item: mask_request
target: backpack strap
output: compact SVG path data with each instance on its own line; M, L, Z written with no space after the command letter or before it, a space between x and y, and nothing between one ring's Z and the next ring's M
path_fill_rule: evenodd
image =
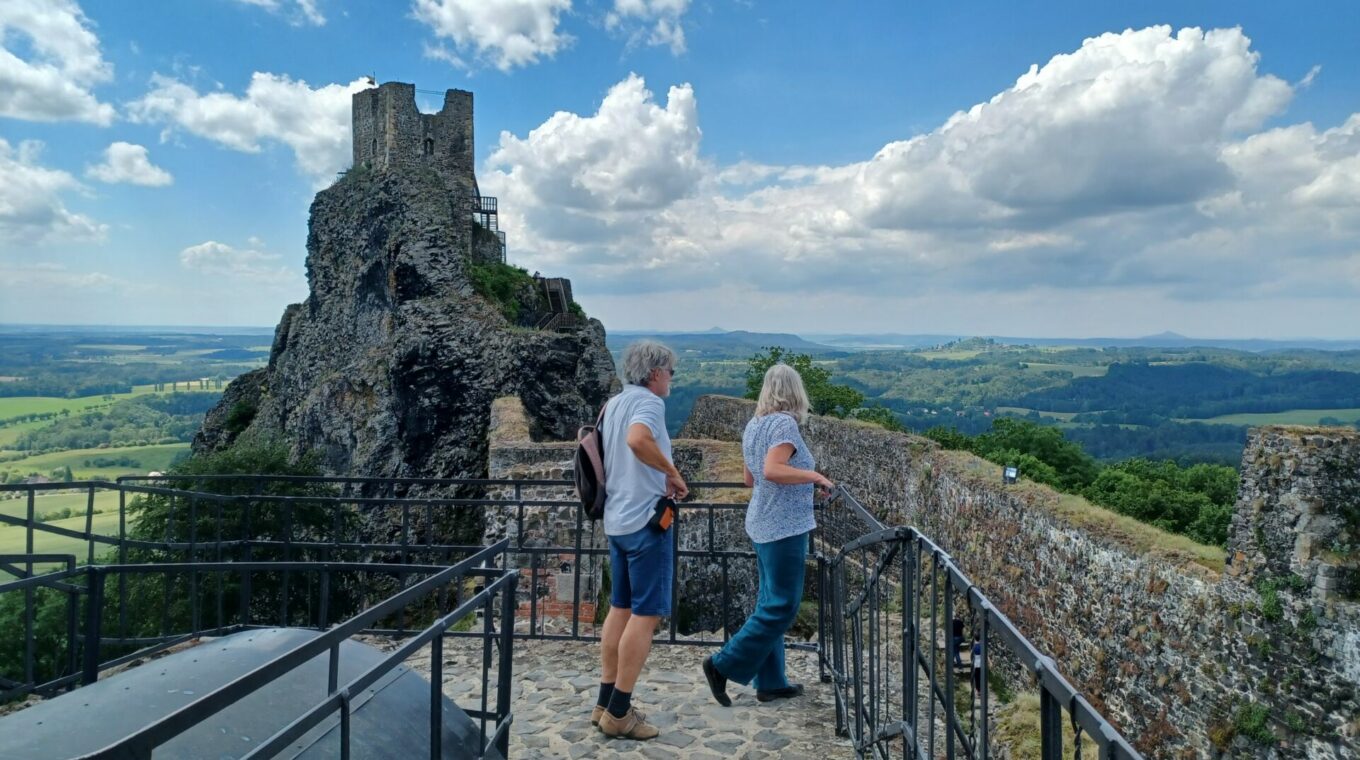
M608 400L602 405L595 427L597 442L601 458L601 465L603 468L604 450L604 434L602 428L602 424L607 406Z

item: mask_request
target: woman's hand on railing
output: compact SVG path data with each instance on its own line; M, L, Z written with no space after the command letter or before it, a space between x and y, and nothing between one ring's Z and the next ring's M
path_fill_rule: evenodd
M835 483L825 476L817 473L818 480L814 481L819 491L823 497L828 498L832 496L836 489Z

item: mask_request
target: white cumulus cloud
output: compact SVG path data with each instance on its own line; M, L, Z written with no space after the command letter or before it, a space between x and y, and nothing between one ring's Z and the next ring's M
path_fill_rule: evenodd
M68 211L62 197L63 193L82 190L81 184L67 172L45 167L38 163L43 144L35 141L24 141L16 148L0 137L0 212L0 240L16 243L34 243L101 240L108 228L84 215Z
M294 0L290 3L281 2L281 0L235 0L239 3L259 7L276 14L287 15L290 22L295 25L309 24L320 27L326 23L326 18L319 10L316 0Z
M288 286L296 283L297 275L290 269L282 264L280 255L250 248L238 248L212 240L183 249L179 255L181 265L187 269L205 274L225 276L271 286Z
M534 64L544 57L551 58L571 44L573 38L559 29L561 15L571 10L571 0L414 0L413 11L415 18L430 28L440 42L426 47L426 53L466 69L482 62L503 71Z
M674 54L678 55L686 51L686 40L681 20L689 8L690 0L614 0L613 8L605 15L605 27L612 31L621 31L628 34L630 45L645 41L648 45L669 47Z
M147 149L143 146L120 141L110 144L105 151L103 163L86 167L86 177L110 184L123 183L154 187L170 185L174 181L170 173L152 164L149 159Z
M609 90L595 115L584 117L561 111L522 139L503 131L498 147L487 163L493 168L505 168L506 179L540 205L601 212L660 208L690 193L703 173L699 153L700 132L693 90L688 84L670 88L665 106L656 103L643 78L633 74Z
M1011 88L955 116L929 134L889 144L864 166L853 187L866 220L876 226L908 228L951 223L1025 224L1195 201L1224 187L1230 178L1218 155L1224 140L1256 128L1287 105L1293 92L1283 80L1256 72L1257 55L1241 31L1184 29L1173 35L1167 26L1088 38L1076 52L1054 56L1045 66L1033 66Z
M584 116L560 112L522 138L503 132L498 146L479 175L482 191L501 197L502 225L516 229L512 248L537 250L543 269L571 261L590 266L611 277L624 278L637 271L663 272L672 258L684 255L690 244L677 237L672 209L696 193L709 170L699 157L700 132L694 94L689 84L669 88L665 105L658 104L641 77L631 75L610 89L595 114Z
M1190 313L1192 303L1235 297L1287 298L1288 292L1326 292L1334 300L1360 295L1354 272L1360 224L1360 114L1329 130L1303 124L1262 130L1286 109L1295 90L1280 78L1258 70L1259 56L1241 30L1155 27L1096 36L1020 75L1010 88L949 118L934 129L889 143L862 162L825 166L777 166L746 161L720 167L702 157L696 93L688 86L673 88L663 109L636 76L615 85L594 115L557 113L524 136L505 134L482 172L483 187L502 196L502 227L509 233L511 256L527 266L579 277L582 293L704 292L737 284L758 291L766 304L778 301L773 294L850 294L937 303L982 292L1043 294L1015 300L1028 308L1064 292L1109 305L1113 314Z
M346 84L329 84L314 89L304 81L269 73L255 72L243 96L223 92L199 93L194 87L174 78L155 74L150 92L126 107L131 118L138 122L164 123L238 151L256 153L268 142L280 142L292 149L299 169L320 187L330 183L338 172L351 163L351 95L370 86L365 77Z
M107 126L114 117L114 107L98 101L91 88L112 80L113 67L102 58L98 40L88 19L73 0L4 0L0 5L0 116L39 121L76 120Z

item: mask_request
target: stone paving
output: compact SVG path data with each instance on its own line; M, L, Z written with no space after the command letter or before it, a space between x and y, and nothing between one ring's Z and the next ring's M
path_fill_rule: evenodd
M589 723L589 715L598 693L598 644L585 642L515 641L510 752L512 758L640 757L709 760L780 758L818 758L826 760L855 757L848 741L834 734L834 699L831 687L818 680L815 654L789 651L787 664L790 680L805 684L805 694L797 699L758 703L753 689L730 683L733 706L725 709L712 700L700 670L701 659L714 650L708 647L658 644L653 648L633 700L661 730L661 736L646 742L607 738ZM445 645L444 692L465 708L480 706L481 643L470 639L449 639ZM429 677L428 649L407 663ZM494 671L489 698L494 707Z

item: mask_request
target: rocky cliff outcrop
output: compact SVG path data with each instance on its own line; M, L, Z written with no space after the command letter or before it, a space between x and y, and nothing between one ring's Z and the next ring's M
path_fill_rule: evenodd
M500 310L474 291L469 254L474 230L461 197L452 193L433 170L375 171L360 167L317 195L312 207L307 261L310 296L301 304L288 307L278 327L268 366L233 383L194 441L195 452L221 449L240 438L284 440L296 456L312 451L328 473L380 477L482 478L487 470L487 430L492 400L513 394L523 400L534 437L566 439L599 408L616 380L602 325L596 319L566 333L525 329L508 323Z

